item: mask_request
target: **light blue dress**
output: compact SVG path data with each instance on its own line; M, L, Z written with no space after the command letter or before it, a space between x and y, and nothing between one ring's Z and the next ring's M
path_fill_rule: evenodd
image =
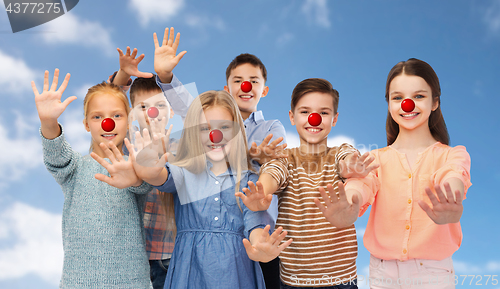
M229 170L222 174L215 176L210 170L211 165L208 161L206 171L199 174L194 174L185 169L169 164L165 165L170 173L166 182L162 186L156 187L161 191L174 193L177 234L174 250L167 275L164 288L194 288L198 289L211 288L246 288L250 289L265 288L263 276L258 262L250 260L243 245L242 238L247 238L252 230L256 228L264 228L268 223L274 229L274 222L267 211L252 212L240 201L241 211L235 196L235 181ZM259 176L251 172L245 171L240 184L245 186L249 180L256 182ZM182 195L189 194L189 199Z

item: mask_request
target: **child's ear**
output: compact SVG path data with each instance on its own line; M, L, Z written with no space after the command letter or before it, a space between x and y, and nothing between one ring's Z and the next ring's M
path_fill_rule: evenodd
M231 94L229 90L229 88L226 84L224 87L224 89L227 93Z
M262 93L261 98L266 96L268 94L269 88L268 86L265 86Z
M291 124L291 125L295 125L293 116L294 116L292 111L290 109L289 112L289 116Z
M333 128L335 126L338 119L339 114L338 111L333 119L332 126Z
M86 120L86 118L84 118L83 121L83 123L87 132L90 132L90 129L88 124Z
M433 104L432 111L438 110L437 109L439 106L439 102L437 101L436 100Z
M172 108L170 108L170 118L173 118L174 114L174 112Z

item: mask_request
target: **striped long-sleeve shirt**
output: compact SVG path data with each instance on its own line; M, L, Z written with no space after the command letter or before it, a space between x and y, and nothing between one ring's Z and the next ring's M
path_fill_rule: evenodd
M286 285L301 287L318 287L335 285L340 280L346 283L356 278L357 239L354 225L346 228L337 229L328 222L314 202L314 198L321 199L318 188L331 184L337 192L340 178L338 172L338 162L351 153L358 153L356 149L346 143L338 147L328 148L324 153L312 154L301 153L298 148L288 149L288 158L274 160L262 166L261 173L268 173L279 183L279 188L276 192L279 197L279 213L276 227L281 226L288 231L287 237L293 238L293 243L280 254L280 273L281 279Z

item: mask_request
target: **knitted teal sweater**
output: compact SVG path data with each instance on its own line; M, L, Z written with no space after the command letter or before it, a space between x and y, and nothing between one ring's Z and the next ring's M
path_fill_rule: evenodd
M148 258L145 249L145 244L143 232L142 213L146 195L152 188L149 184L145 183L138 187L130 187L126 189L118 189L95 179L94 175L98 173L110 175L103 167L88 155L82 157L79 153L74 151L64 137L64 131L60 136L52 140L48 140L42 136L43 156L46 167L60 185L64 195L64 204L62 218L62 228L64 255L64 263L60 288L152 288L150 283Z

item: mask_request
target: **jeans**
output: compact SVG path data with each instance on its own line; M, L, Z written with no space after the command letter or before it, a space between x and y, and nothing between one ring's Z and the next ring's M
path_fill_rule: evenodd
M287 285L281 282L281 289L302 289L306 288L321 289L357 289L357 281L356 279L352 281L345 284L341 284L332 286L322 287L295 287Z
M163 260L149 260L150 266L150 276L152 284L154 289L163 289L167 273L168 268L170 261L170 259L165 259Z

